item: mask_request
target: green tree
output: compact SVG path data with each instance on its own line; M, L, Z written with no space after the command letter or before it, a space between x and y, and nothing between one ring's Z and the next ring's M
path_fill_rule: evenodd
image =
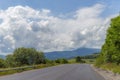
M77 56L76 58L76 62L81 62L82 60L80 56Z
M55 60L51 60L47 59L45 60L46 64L55 64Z
M95 62L95 66L100 67L104 62L104 60L103 56L100 55L96 60Z
M15 59L12 54L10 54L6 56L6 60L5 60L7 68L8 67L13 67L17 66Z
M61 59L56 59L55 62L57 63L61 63Z
M59 58L61 59L56 59L55 62L57 63L64 64L68 63L68 60L63 58Z
M120 16L116 17L112 19L111 18L111 23L109 29L108 27L106 39L104 45L102 47L101 53L99 58L102 58L104 60L98 59L104 62L102 63L115 63L120 64Z
M63 58L62 61L63 65L64 64L68 63L68 60Z
M20 66L25 65L29 65L38 64L45 63L45 57L43 53L43 52L36 51L34 48L27 48L21 47L23 48L19 48L15 49L14 54L13 52L13 56L15 60L17 65Z
M1 59L0 60L0 68L5 68L6 67L5 62L5 60Z
M35 64L39 64L44 63L45 65L46 61L46 60L43 52L38 52L37 50L35 57Z

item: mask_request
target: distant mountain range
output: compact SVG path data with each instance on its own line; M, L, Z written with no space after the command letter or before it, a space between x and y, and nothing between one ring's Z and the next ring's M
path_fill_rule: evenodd
M77 56L81 56L90 55L91 54L100 52L100 49L88 48L80 48L75 50L69 51L61 51L47 52L45 54L46 58L53 60L60 58L68 58L66 59L72 58Z
M88 48L80 48L75 50L69 51L61 51L47 52L45 54L46 58L53 60L60 58L65 58L69 59L77 56L83 56L90 55L94 53L100 52L100 49ZM4 55L0 55L0 58L5 59L5 56Z

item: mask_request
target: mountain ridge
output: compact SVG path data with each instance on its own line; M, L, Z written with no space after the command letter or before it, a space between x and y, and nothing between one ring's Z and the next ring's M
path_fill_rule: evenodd
M57 51L49 52L45 52L45 56L47 59L54 60L60 58L68 58L66 59L72 58L78 56L82 56L91 55L91 54L100 52L100 49L90 48L78 48L78 49L67 51ZM0 58L5 59L5 55L0 55Z
M45 54L46 58L53 60L55 59L62 58L69 58L73 57L80 56L90 55L91 54L100 52L100 49L90 48L79 48L74 50L68 51L60 51L46 52Z

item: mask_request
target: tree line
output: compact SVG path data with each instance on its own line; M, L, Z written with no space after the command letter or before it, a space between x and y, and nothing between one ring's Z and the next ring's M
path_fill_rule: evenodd
M103 46L102 47L101 53L99 57L98 57L96 61L96 65L99 66L105 63L114 63L118 65L120 64L120 16L118 16L116 17L112 19L111 18L111 22L110 26L107 31L105 42Z
M28 48L20 47L22 48L18 48L14 50L13 54L11 54L7 55L5 59L0 59L0 68L14 67L18 67L22 66L31 65L46 64L52 64L56 63L60 64L64 64L68 63L68 60L63 58L55 60L52 60L46 59L44 53L41 51L37 51L36 49L32 48Z
M1 59L0 60L0 67L15 67L27 65L31 65L45 63L45 58L44 53L36 50L37 49L31 48L27 48L21 47L23 48L18 48L14 50L13 54L11 54L7 55L5 60Z
M46 64L65 64L69 63L69 60L68 60L64 58L57 59L55 60L51 60L47 59L42 51L37 51L37 50L33 48L28 48L22 47L20 48L16 48L13 53L14 54L11 54L7 55L5 59L0 59L0 68L16 67L27 66L31 65ZM82 56L78 56L73 59L75 59L75 63L84 63L86 62L82 59L93 59L97 57L98 55L98 53L94 53L93 55Z

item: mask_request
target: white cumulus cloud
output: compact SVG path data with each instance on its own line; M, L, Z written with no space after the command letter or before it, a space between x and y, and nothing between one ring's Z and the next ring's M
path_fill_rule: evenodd
M106 30L108 28L110 20L111 17L103 18L100 16L105 6L104 6L100 4L96 4L90 7L85 7L81 9L75 11L75 12L72 16L72 17L66 19L58 17L55 17L53 13L49 10L45 9L40 10L36 10L27 6L21 6L9 7L8 9L4 10L0 10L0 52L3 53L7 53L12 52L15 48L22 47L33 47L39 50L46 51L66 50L73 49L81 47L87 47L96 48L100 48L101 46L104 42Z

